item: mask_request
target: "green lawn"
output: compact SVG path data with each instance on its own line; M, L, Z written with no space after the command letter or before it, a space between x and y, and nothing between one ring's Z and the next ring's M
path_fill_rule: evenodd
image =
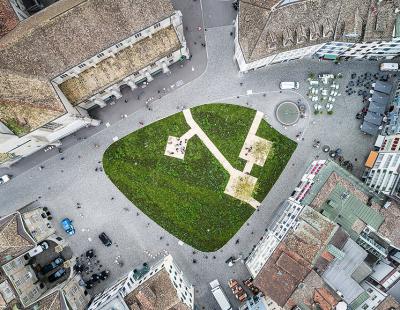
M182 136L189 128L182 113L178 113L136 131L114 143L106 150L103 160L105 172L122 193L145 213L165 229L186 243L202 251L215 251L224 245L237 231L255 210L250 206L223 193L229 176L199 139L196 135L189 141L184 161L163 155L169 135ZM232 105L218 104L200 106L192 109L193 117L236 169L243 169L245 162L238 158L239 153L255 114L254 110ZM260 201L264 198L279 176L296 147L296 143L283 136L269 126L263 120L257 134L275 143L264 167L254 167L251 174L259 178L258 192L253 196Z

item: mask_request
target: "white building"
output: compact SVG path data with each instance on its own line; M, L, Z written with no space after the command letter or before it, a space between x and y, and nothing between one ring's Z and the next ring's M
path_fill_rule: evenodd
M257 1L240 0L239 13L236 22L235 55L240 71L245 72L272 64L284 62L314 55L329 59L344 58L371 59L392 58L400 54L400 30L396 26L399 5L399 1L359 0L344 1L324 0L319 1L303 0L293 0Z
M132 90L145 83L149 83L158 73L168 73L170 65L189 56L184 37L181 12L174 10L169 0L140 1L131 0L127 1L105 0L100 2L93 0L61 0L29 17L12 29L0 29L0 166L9 166L16 161L50 145L60 145L60 139L84 127L98 125L99 121L90 118L88 110L95 106L104 107L108 101L121 98L120 86L129 86ZM12 5L15 10L17 2L13 1ZM112 15L119 18L107 18Z
M147 309L168 310L173 308L180 309L194 309L194 288L185 278L183 273L174 262L172 256L168 255L155 264L151 266L147 272L142 272L134 270L119 280L114 285L95 296L88 310L107 310L118 309L122 310L137 309Z
M246 261L246 265L252 276L255 278L261 269L290 229L296 227L298 222L297 218L304 206L302 206L291 199L288 199L281 207L283 211L275 223L274 222L261 239Z
M379 153L371 152L370 158L377 158L372 162L367 162L370 168L367 174L365 182L369 187L378 193L382 193L388 195L397 195L397 185L399 181L400 155L400 135L391 135L389 136L385 136L381 139L381 144L379 147ZM373 157L372 155L378 155Z

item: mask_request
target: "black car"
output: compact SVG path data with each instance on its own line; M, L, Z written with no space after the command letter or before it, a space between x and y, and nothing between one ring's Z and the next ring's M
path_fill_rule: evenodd
M99 235L99 238L104 245L107 246L107 247L112 245L112 242L110 238L103 232Z
M54 282L56 281L65 275L66 271L66 270L62 268L60 269L56 272L52 274L48 277L49 282Z
M64 259L62 257L58 257L48 264L43 267L41 271L43 275L51 271L64 263Z

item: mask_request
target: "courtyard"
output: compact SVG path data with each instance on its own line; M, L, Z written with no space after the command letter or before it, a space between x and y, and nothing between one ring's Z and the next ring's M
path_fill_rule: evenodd
M219 249L232 237L258 207L278 178L285 167L296 147L296 143L276 131L262 118L262 113L249 108L225 104L206 104L168 117L134 132L111 145L104 154L103 163L105 171L111 180L130 201L158 224L184 242L199 250L209 252ZM185 119L189 113L197 127L191 129ZM202 132L193 133L195 129Z

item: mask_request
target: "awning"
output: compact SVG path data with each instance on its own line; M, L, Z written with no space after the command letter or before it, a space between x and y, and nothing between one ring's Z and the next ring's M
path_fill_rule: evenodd
M379 130L379 126L378 126L374 124L369 123L368 121L364 121L361 126L361 131L367 134L373 135L377 134Z
M337 55L329 54L324 54L323 58L327 60L335 60L337 59Z
M382 135L378 135L378 136L374 145L375 147L380 149L385 138L386 137Z
M373 167L376 160L378 156L378 152L374 151L371 151L365 163L365 167L370 168L372 168Z

